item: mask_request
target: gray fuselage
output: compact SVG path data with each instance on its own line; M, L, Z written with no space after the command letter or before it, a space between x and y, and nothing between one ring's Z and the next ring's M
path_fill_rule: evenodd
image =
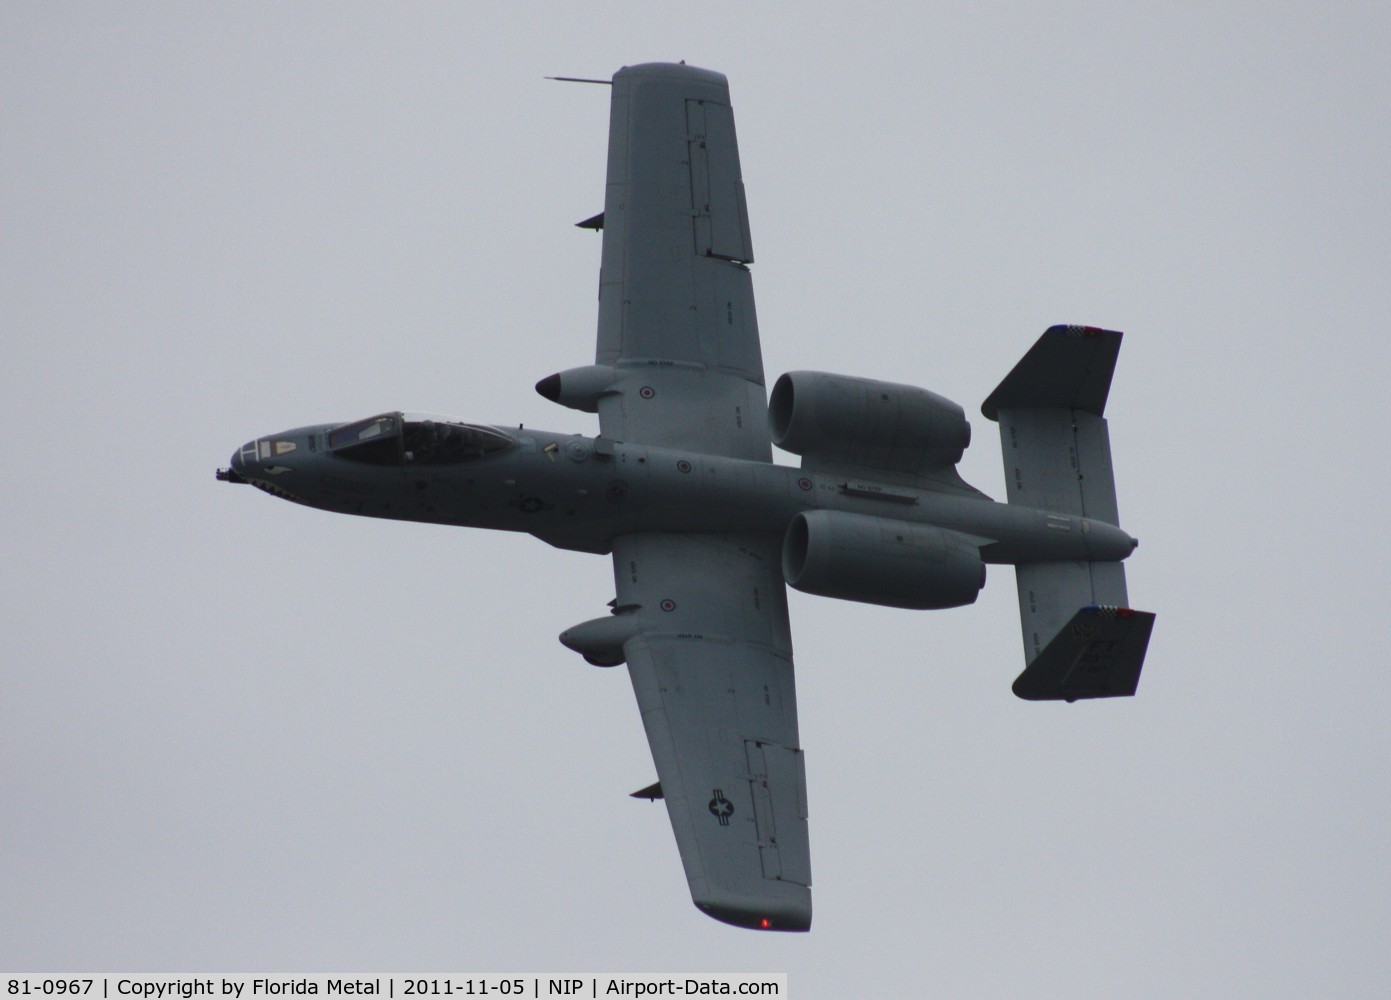
M350 458L351 450L331 445L331 436L347 425L324 425L295 429L250 441L233 456L231 471L218 474L229 481L248 482L282 498L329 511L366 516L530 533L556 547L605 554L616 536L642 532L783 534L799 511L832 510L939 527L978 539L986 563L1121 560L1138 544L1121 528L1083 517L994 502L969 488L948 492L757 462L543 431L443 422L436 424L488 435L494 450L446 457L418 454L400 439L402 428L420 427L397 413L377 420L396 420L394 451L388 434L377 438L372 461Z

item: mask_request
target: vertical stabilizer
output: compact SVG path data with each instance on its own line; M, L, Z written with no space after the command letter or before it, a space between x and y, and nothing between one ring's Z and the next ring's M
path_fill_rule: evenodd
M999 422L1009 503L1090 517L1113 524L1119 523L1107 425L1103 415L1122 337L1120 332L1073 326L1054 326L1043 335L981 406L985 417Z

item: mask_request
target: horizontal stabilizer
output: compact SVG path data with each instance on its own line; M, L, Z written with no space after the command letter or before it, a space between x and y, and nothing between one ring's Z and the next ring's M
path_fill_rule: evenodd
M999 410L1078 410L1102 417L1113 376L1122 337L1120 332L1089 327L1057 325L1047 330L982 404L982 412L988 419L997 420Z
M651 801L655 801L664 798L660 780L650 785L631 793L629 797Z
M584 228L599 231L604 228L604 213L601 212L595 215L575 224L576 228Z
M1013 684L1014 694L1025 700L1067 700L1135 695L1138 681L1155 617L1153 613L1108 606L1091 606L1080 609L1043 650L1033 659Z

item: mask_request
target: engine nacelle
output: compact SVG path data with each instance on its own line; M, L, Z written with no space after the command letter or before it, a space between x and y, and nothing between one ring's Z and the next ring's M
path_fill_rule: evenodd
M774 385L769 404L769 419L773 442L785 450L826 465L855 465L913 473L957 464L970 440L971 430L961 406L932 392L916 387L819 372L800 371L783 374Z
M807 593L870 604L913 609L940 609L973 604L984 584L986 570L977 545L968 536L936 527L852 513L818 510L800 512L792 521L785 536L782 559L784 578L789 585Z

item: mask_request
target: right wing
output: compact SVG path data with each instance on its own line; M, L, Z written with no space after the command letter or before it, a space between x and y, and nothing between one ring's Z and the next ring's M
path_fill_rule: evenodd
M694 904L709 916L738 926L772 930L807 930L811 920L810 869L804 761L798 738L793 668L778 539L716 535L639 534L614 539L618 615L633 614L639 625L623 648L664 798Z

